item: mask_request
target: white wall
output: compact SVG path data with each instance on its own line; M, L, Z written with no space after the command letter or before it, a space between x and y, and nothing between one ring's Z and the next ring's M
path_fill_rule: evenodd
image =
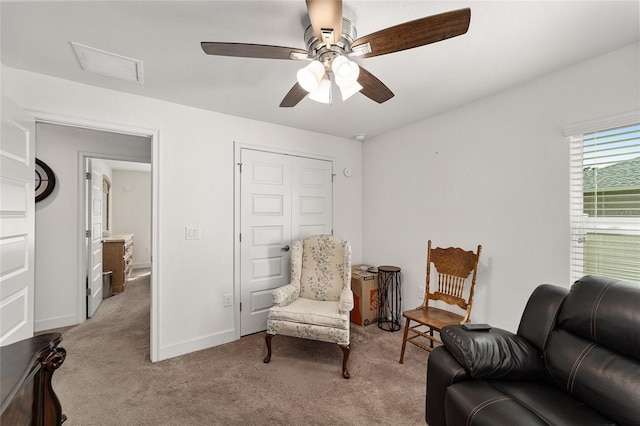
M113 175L111 193L112 216L113 220L112 234L134 233L132 268L139 268L150 267L151 261L151 176L151 172L114 170Z
M81 294L78 278L82 275L83 247L78 246L79 234L82 230L82 217L86 216L84 209L79 203L79 192L84 184L80 179L82 172L79 161L82 152L106 156L121 156L125 154L142 162L150 162L150 142L148 138L137 137L48 124L38 123L36 127L36 156L49 165L56 175L56 185L53 193L46 199L36 204L35 287L35 330L39 331L76 324L83 321L83 305L85 301ZM103 172L110 173L110 168L99 162L96 167Z
M337 172L334 188L335 233L349 239L353 247L353 260L359 263L362 251L361 146L360 142L230 116L71 82L46 76L4 67L2 71L2 89L5 95L24 108L94 121L155 129L159 131L159 164L154 164L159 174L159 253L153 253L154 262L158 262L159 273L153 278L158 287L159 327L158 360L233 340L236 334L233 308L222 308L223 293L234 293L234 235L234 141L334 158L334 170L341 171L347 166L354 171L350 179ZM202 239L186 241L183 228L188 225L200 225ZM57 302L55 295L51 303Z
M511 330L517 329L521 313L532 290L540 284L547 282L569 287L569 167L568 144L563 134L564 125L640 109L639 48L637 44L524 84L510 90L369 140L363 145L363 208L364 214L363 233L364 261L376 264L392 264L402 268L403 304L404 308L414 308L422 302L417 296L417 286L424 286L427 240L431 239L436 246L459 246L473 250L479 242L483 245L474 306L471 319Z

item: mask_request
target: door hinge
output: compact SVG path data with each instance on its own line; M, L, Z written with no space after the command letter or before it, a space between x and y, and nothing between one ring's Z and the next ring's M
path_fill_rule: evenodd
M240 312L242 312L242 302L240 302Z
M239 237L239 242L242 242L242 235L240 232Z
M331 181L333 184L336 174L331 174Z
M87 237L91 237L91 230L86 230L85 232L85 236Z
M239 167L239 172L242 173L242 167L243 163L241 162L237 163L237 164Z
M91 296L92 294L92 290L89 286L86 290L86 294L87 296Z
M90 172L86 172L85 175L86 180L91 180L91 174Z

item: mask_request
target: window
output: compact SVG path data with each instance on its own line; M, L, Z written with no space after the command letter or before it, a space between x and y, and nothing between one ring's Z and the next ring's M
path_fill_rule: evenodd
M571 148L571 193L570 197L572 240L571 245L572 281L589 274L602 275L633 282L640 283L640 120L636 124L574 134L569 137Z

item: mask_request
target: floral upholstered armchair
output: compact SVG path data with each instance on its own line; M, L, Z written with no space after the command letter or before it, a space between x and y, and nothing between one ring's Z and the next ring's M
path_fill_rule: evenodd
M268 353L264 360L265 364L271 360L271 343L273 336L279 334L339 344L343 352L342 374L345 379L350 377L347 367L347 363L350 351L350 321L349 314L354 305L351 289L351 250L350 243L332 235L315 235L293 243L291 249L291 283L273 290L274 305L270 310L267 321L266 342Z

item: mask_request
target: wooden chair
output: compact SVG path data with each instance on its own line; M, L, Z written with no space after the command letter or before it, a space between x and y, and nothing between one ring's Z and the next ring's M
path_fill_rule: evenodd
M405 325L402 347L399 363L403 363L406 345L407 341L427 351L432 351L434 343L442 344L441 340L434 336L434 331L440 332L445 325L460 324L468 322L471 311L480 253L483 246L478 245L476 253L453 247L445 248L431 248L431 243L429 239L427 251L426 286L423 304L414 310L404 311ZM464 311L463 315L447 310L431 306L433 301L441 301L449 305L455 306ZM430 281L431 275L431 264L433 264L437 277L432 286ZM467 298L465 300L465 285L470 280L470 285ZM429 345L426 345L424 339L428 339ZM416 341L417 338L425 338L420 341ZM417 324L411 326L411 321ZM409 338L409 332L414 334Z

